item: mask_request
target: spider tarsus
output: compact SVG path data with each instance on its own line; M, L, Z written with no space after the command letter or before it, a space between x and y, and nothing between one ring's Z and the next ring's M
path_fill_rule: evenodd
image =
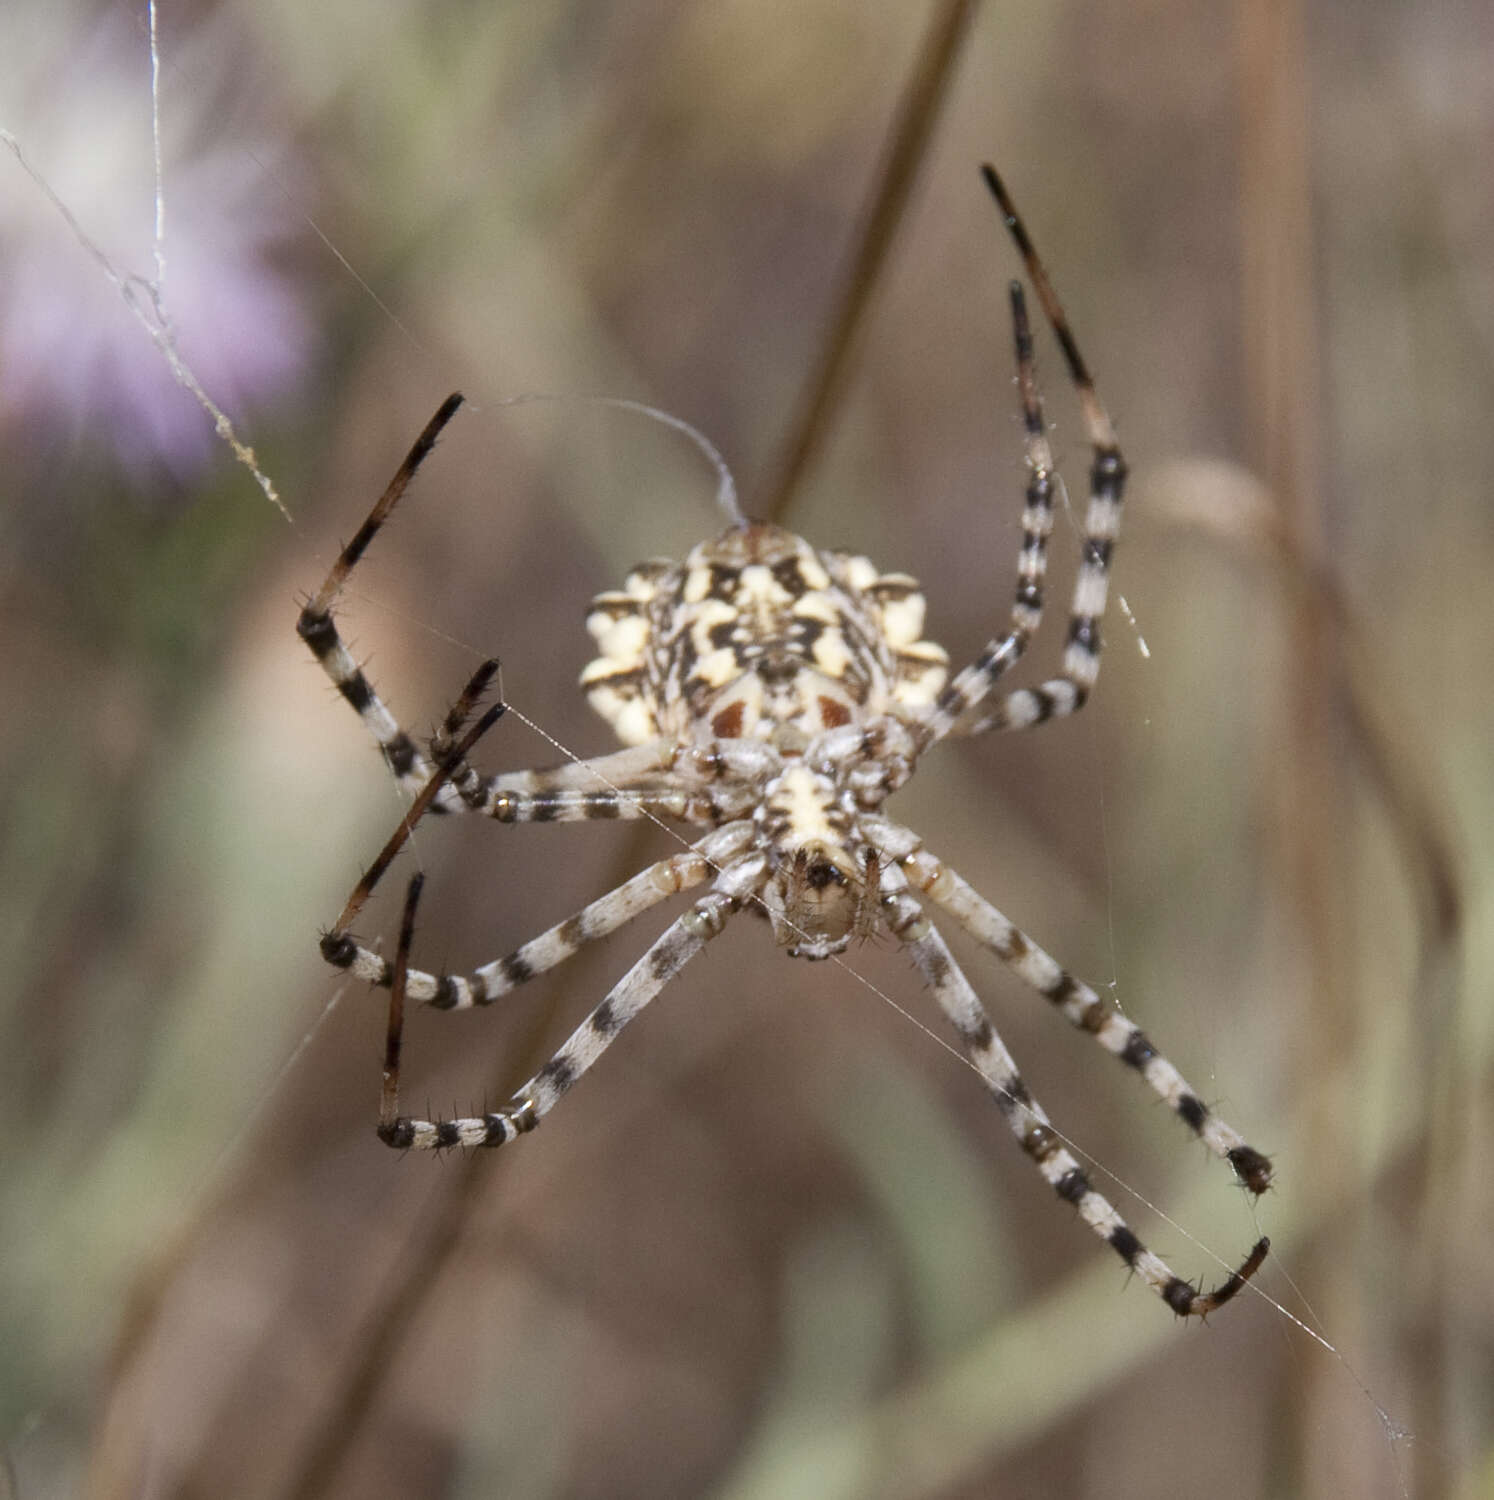
M1262 1236L1255 1244L1243 1262L1215 1290L1208 1292L1181 1278L1176 1278L1160 1291L1161 1297L1180 1319L1195 1317L1205 1323L1209 1314L1229 1302L1254 1276L1266 1259L1270 1246L1270 1238Z
M1228 1159L1242 1183L1254 1196L1258 1197L1271 1187L1273 1168L1270 1159L1253 1147L1243 1145L1229 1150Z
M1016 380L1022 395L1025 419L1030 433L1040 436L1045 432L1045 426L1041 419L1041 406L1037 391L1034 369L1034 344L1027 309L1024 286L1019 279L1012 279L1008 289L1017 367Z
M1063 352L1072 379L1085 396L1086 417L1096 434L1104 434L1109 440L1100 445L1119 459L1108 421L1094 396L1093 380L1068 323L1067 318L1024 224L1001 178L989 163L982 163L981 173L1001 212L1004 224L1021 254L1050 324ZM1124 464L1119 472L1124 475Z
M1254 1276L1266 1259L1270 1246L1269 1237L1262 1236L1255 1244L1244 1262L1216 1291L1198 1299L1208 1304L1198 1310L1201 1316L1218 1308L1235 1296Z
M495 677L501 669L501 661L494 656L484 660L471 676L447 714L432 740L433 749L438 741L452 740L460 733Z
M980 170L987 185L1002 211L1005 221L1024 254L1031 253L1031 246L1025 230L999 174L990 163L982 163Z

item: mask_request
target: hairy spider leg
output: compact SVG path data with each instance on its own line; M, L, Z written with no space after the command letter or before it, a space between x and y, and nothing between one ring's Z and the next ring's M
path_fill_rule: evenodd
M1084 426L1093 454L1081 562L1076 579L1061 673L1034 687L1011 690L991 706L984 701L1020 651L1016 633L991 641L972 664L956 675L939 696L927 723L932 740L954 733L978 733L990 729L1022 728L1080 710L1098 678L1101 651L1100 624L1107 601L1109 568L1120 521L1122 498L1127 469L1111 424L1046 271L1003 183L992 167L985 164L982 175L997 202L1061 348L1079 397ZM1052 475L1050 458L1044 474Z
M1269 1187L1272 1169L1268 1157L1248 1144L1239 1133L1213 1113L1172 1064L1153 1045L1138 1026L1102 999L1092 986L1075 977L949 867L922 848L902 861L912 885L952 915L968 933L995 955L1078 1029L1093 1037L1100 1046L1136 1071L1213 1153L1231 1164L1243 1184L1257 1197Z
M714 889L699 899L656 940L544 1066L512 1096L503 1110L478 1116L439 1120L399 1117L381 1121L378 1134L387 1144L398 1149L438 1149L456 1146L497 1147L534 1128L584 1072L591 1067L616 1037L710 940L718 936L744 896L761 878L764 862L761 855L747 855L718 874ZM397 960L390 998L405 988Z
M1149 1251L1109 1201L1095 1189L1024 1082L1010 1054L941 935L908 890L895 866L884 888L889 890L889 925L931 987L936 1000L953 1027L966 1056L988 1085L1006 1122L1023 1149L1055 1192L1074 1206L1087 1226L1110 1247L1179 1316L1203 1316L1223 1305L1247 1283L1267 1257L1269 1240L1260 1238L1240 1265L1218 1288L1206 1293L1174 1274L1161 1258Z

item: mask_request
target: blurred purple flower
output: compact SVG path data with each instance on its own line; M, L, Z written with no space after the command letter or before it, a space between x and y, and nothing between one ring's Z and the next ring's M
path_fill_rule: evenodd
M289 207L281 147L258 125L239 121L215 140L226 118L241 115L228 65L241 68L241 52L199 29L185 51L179 45L164 56L161 99L165 193L163 306L179 355L219 406L236 418L257 402L289 390L306 361L314 325L285 253L299 226ZM0 211L0 417L109 448L129 471L146 474L162 463L187 479L216 454L218 441L209 418L176 378L111 281L45 195L13 159L0 156L0 168L10 173ZM0 65L3 98L22 101L21 117L0 119L18 137L28 162L70 210L81 229L149 309L157 270L154 251L155 189L150 111L150 60L144 29L129 29L115 10L79 48L75 36L35 40ZM264 116L262 92L251 101L254 120Z

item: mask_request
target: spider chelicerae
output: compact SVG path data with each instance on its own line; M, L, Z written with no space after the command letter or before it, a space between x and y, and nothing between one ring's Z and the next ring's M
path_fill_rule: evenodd
M1089 1179L1032 1094L924 905L940 907L1074 1024L1136 1072L1256 1196L1270 1185L1271 1163L1210 1109L1135 1024L1059 964L882 809L929 749L948 735L1030 727L1081 709L1099 674L1101 621L1127 470L1112 428L1043 266L997 173L982 170L1063 352L1093 455L1081 557L1060 673L1035 687L994 691L1039 627L1056 480L1036 378L1022 283L1009 287L1028 474L1015 601L1007 628L951 679L944 650L923 637L924 602L915 580L850 554L817 550L790 532L734 514L732 526L679 561L650 561L593 602L587 624L601 653L581 675L591 703L624 742L621 751L551 769L481 775L466 758L505 706L496 702L469 726L498 663L483 663L424 752L391 715L342 641L332 615L333 600L459 405L459 394L443 403L297 623L299 635L364 722L413 804L320 945L329 964L391 991L379 1136L393 1148L496 1147L533 1129L636 1015L742 909L759 913L790 957L828 959L860 937L886 932L909 952L1023 1149L1049 1184L1178 1315L1204 1315L1233 1297L1265 1260L1265 1237L1215 1290L1201 1292L1145 1247ZM411 879L394 961L359 943L349 930L356 914L425 812L476 812L506 823L651 817L704 827L705 833L506 956L463 976L422 972L408 964L421 876ZM427 1121L398 1114L399 1053L406 996L444 1010L487 1005L675 894L705 887L504 1109L474 1117Z

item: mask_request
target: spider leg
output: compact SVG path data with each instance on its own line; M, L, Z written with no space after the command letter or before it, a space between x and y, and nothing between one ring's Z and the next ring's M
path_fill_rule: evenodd
M991 643L974 664L958 673L936 700L926 721L935 740L952 732L979 733L989 729L1024 728L1050 718L1073 714L1082 707L1098 676L1101 649L1100 624L1107 602L1109 565L1119 526L1126 467L1114 431L1045 269L1004 186L993 167L981 168L1061 347L1072 381L1077 388L1085 432L1094 452L1080 568L1076 580L1060 674L1033 688L1013 689L989 707L981 708L997 679L1015 659L1011 636ZM1033 452L1029 427L1029 464Z
M502 716L506 706L500 702L490 707L460 741L453 745L422 786L386 844L355 886L337 920L323 940L324 955L329 941L343 936L418 823L447 785L449 778L465 764L465 757L480 738ZM459 708L473 700L491 663L485 663L474 676L446 721L451 726Z
M501 669L497 658L490 658L481 664L445 717L442 724L429 740L430 757L439 766L452 759L456 743L491 682ZM465 759L459 756L454 759L449 779L456 792L466 801L481 778Z
M449 395L422 431L368 516L333 564L318 591L302 609L296 628L333 684L357 712L401 785L413 796L428 782L434 767L386 706L341 638L332 613L333 604L352 571L390 515L463 400L459 392ZM463 804L455 787L445 787L436 806L447 811L460 810Z
M746 849L752 838L752 824L740 822L712 832L686 852L662 859L502 958L479 967L469 976L434 974L415 969L406 971L406 997L442 1010L465 1009L491 1004L529 979L561 964L587 943L605 937L674 894L702 884ZM370 984L392 988L396 970L390 961L345 933L331 932L323 939L322 953L329 963Z
M1270 1184L1272 1170L1269 1158L1248 1144L1232 1127L1213 1114L1172 1063L1160 1054L1139 1027L1085 983L1072 975L955 872L921 848L903 859L903 869L912 884L954 917L961 926L1063 1014L1072 1025L1093 1037L1102 1048L1133 1068L1216 1155L1228 1162L1253 1195L1262 1194Z
M1047 562L1047 547L1053 524L1054 463L1047 435L1047 426L1036 376L1033 343L1022 284L1014 279L1009 286L1019 389L1023 412L1025 458L1029 474L1023 514L1024 537L1018 563L1018 581L1010 637L1017 637L1019 654L1041 623Z
M1074 1205L1083 1221L1180 1316L1205 1316L1231 1299L1257 1271L1268 1253L1269 1240L1261 1238L1238 1267L1216 1288L1205 1293L1173 1273L1163 1260L1145 1247L1114 1207L1094 1187L1027 1088L1011 1056L942 938L893 867L884 881L890 928L908 950L955 1030L967 1058L985 1080L1013 1134L1055 1193Z
M503 772L484 779L481 797L504 791L525 795L567 789L594 789L600 787L633 787L667 772L675 759L678 742L671 738L660 738L642 744L628 747L589 759L570 761L551 767Z
M424 882L424 873L416 872L408 883L394 965L386 1032L385 1060L382 1075L379 1129L381 1133L393 1127L398 1117L399 1073L402 1042L404 1002L407 993L408 961L413 939L415 916Z
M1036 374L1033 343L1022 284L1014 279L1009 288L1019 390L1023 413L1025 457L1028 473L1023 516L1023 543L1019 556L1016 594L1007 633L988 642L975 662L960 672L946 691L979 703L989 692L997 679L1019 660L1041 624L1048 549L1053 523L1055 471ZM935 735L966 732L964 722L945 723L941 715Z
M667 784L644 784L636 787L604 786L588 789L564 787L533 792L513 791L490 785L474 809L502 823L569 822L600 820L632 820L667 817L689 821L698 799L685 789Z
M534 1128L619 1034L706 943L721 933L728 918L762 879L765 863L761 856L747 856L720 873L712 889L676 920L629 970L540 1071L514 1094L503 1110L474 1117L435 1121L382 1114L377 1134L389 1145L398 1148L435 1149L459 1145L496 1147ZM391 1008L395 993L403 990L403 979L397 971L391 985Z
M298 619L297 630L333 684L358 713L401 785L414 797L427 787L459 730L499 666L494 660L484 663L431 741L429 757L387 708L340 636L332 607L352 571L391 514L441 433L463 402L460 394L452 393L430 420L353 539L344 547L315 595L307 602ZM484 779L459 760L437 790L433 810L452 813L488 801L491 814L505 821L540 820L547 816L543 799L531 806L530 797L564 788L619 787L667 767L674 747L672 741L658 741L549 771L520 771ZM609 816L607 812L581 813L571 808L564 817ZM514 803L502 794L517 793L517 812ZM621 816L642 816L639 810Z
M692 745L675 738L660 738L597 758L546 769L507 772L481 779L464 793L468 806L503 823L668 817L692 823L720 826L752 812L752 785L777 764L771 752L750 741L721 741Z

